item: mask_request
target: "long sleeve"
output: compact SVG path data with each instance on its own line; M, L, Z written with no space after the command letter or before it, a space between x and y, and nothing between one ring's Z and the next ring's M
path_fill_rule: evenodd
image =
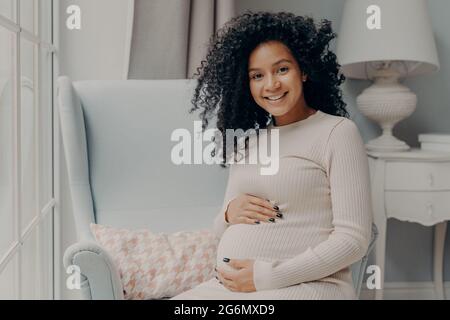
M235 168L233 164L230 164L229 175L223 203L221 209L217 215L214 220L213 227L213 231L218 239L220 239L222 235L230 224L225 219L225 213L228 207L229 202L230 202L238 195L236 192L236 188L233 182L234 181L233 177L235 173Z
M330 192L332 208L332 220L333 230L326 240L314 246L310 246L302 253L289 259L270 262L260 260L256 260L254 266L254 281L257 291L263 290L281 288L300 283L321 279L337 272L359 260L366 254L370 240L371 226L373 217L370 193L370 187L368 161L364 145L357 127L350 119L344 119L335 125L330 134L323 155L330 187Z

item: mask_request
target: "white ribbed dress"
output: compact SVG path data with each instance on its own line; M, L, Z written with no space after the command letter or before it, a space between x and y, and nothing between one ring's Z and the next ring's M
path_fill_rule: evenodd
M232 259L254 259L254 283L257 291L249 293L229 291L214 278L171 299L263 299L356 299L349 266L363 257L367 250L370 239L372 216L368 162L364 144L357 127L352 120L343 117L331 115L319 110L306 119L282 126L268 126L279 130L280 144L280 159L278 172L274 175L260 175L260 164L235 164L231 166L223 208L214 221L214 231L220 239L217 255L217 267L232 268L222 261L224 257ZM230 199L244 193L275 201L284 217L274 223L268 222L253 225L247 224L228 224L223 216Z

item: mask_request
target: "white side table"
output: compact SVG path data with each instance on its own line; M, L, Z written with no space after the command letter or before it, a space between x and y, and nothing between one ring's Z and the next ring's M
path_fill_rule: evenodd
M437 299L444 299L443 274L443 265L444 245L446 229L446 220L450 220L450 153L437 152L418 149L412 149L406 152L391 152L385 153L368 151L371 182L374 221L378 228L379 234L375 247L375 264L381 268L381 290L376 290L375 299L383 299L387 218L395 218L402 221L416 222L426 226L435 226L434 241L434 266L433 275Z

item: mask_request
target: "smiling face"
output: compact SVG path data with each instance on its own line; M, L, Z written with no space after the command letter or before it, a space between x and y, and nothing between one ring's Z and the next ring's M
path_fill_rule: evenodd
M303 83L307 78L302 72L296 60L288 48L280 42L276 41L271 41L258 45L249 56L249 76L250 90L254 100L259 106L275 117L275 121L277 126L283 125L306 118L310 114L312 109L307 106L304 98Z

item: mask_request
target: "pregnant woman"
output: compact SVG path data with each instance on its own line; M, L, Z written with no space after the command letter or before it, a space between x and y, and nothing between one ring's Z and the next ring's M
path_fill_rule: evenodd
M357 127L348 117L339 87L343 81L335 55L329 51L329 42L335 37L329 21L324 20L317 26L312 19L286 13L253 13L249 12L233 19L218 32L211 42L208 54L199 71L198 83L193 100L194 110L200 109L204 125L217 113L217 128L225 135L225 129L269 129L256 131L259 139L268 139L275 128L279 132L279 168L275 175L261 175L261 165L246 163L246 158L256 149L255 145L244 143L244 158L231 165L223 207L214 221L214 231L220 240L217 253L217 276L171 299L356 299L349 266L364 256L368 249L372 219L368 164L365 148ZM223 152L223 162L226 163L227 155Z

